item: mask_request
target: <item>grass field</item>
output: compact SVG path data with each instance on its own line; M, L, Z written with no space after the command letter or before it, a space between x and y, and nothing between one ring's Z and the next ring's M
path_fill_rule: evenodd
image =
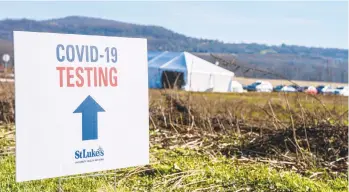
M149 106L150 118L150 165L110 171L105 175L96 177L74 178L62 178L63 191L121 191L325 191L348 191L347 167L348 143L348 98L340 96L312 96L299 93L245 93L241 94L231 93L224 94L212 93L191 93L179 91L161 90L150 90L150 101ZM19 183L15 183L15 155L5 154L0 159L0 191L57 191L58 179L50 179L39 181ZM2 94L3 100L0 104L6 113L1 113L0 119L7 122L0 129L0 153L14 152L14 139L13 112L10 108L13 97L9 96L7 91Z

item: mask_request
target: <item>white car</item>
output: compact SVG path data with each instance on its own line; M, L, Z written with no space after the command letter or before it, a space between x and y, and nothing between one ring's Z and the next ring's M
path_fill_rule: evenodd
M242 84L238 83L240 82L235 81L231 81L229 86L229 90L230 92L243 93L244 91Z
M325 95L329 95L334 94L334 93L336 89L336 88L329 86L325 86L325 87L321 89L321 93Z
M283 92L297 92L297 91L294 87L290 86L286 86L282 87L280 91Z
M348 86L344 86L342 87L337 87L339 88L335 89L334 94L336 95L349 96L349 87Z
M328 85L324 86L326 85L321 85L317 87L318 94L323 94L325 95L334 94L334 91L337 89L333 87Z
M253 83L252 84L247 86L246 88L248 91L265 92L271 92L273 91L273 87L271 83L266 81L257 81Z

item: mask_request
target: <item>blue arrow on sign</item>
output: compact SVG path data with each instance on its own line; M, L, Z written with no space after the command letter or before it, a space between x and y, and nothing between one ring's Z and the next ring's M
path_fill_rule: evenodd
M98 122L97 113L100 112L105 112L105 110L89 95L78 107L73 113L82 113L82 140L94 140L98 139Z

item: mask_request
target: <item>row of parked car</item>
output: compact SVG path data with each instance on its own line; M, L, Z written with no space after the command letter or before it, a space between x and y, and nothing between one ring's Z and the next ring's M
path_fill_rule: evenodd
M249 85L245 86L244 85L244 90L248 91L263 92L304 92L310 94L315 94L332 95L336 95L349 96L349 86L343 86L337 87L322 85L316 87L312 86L308 86L288 85L280 85L273 87L273 86L270 82L266 81L257 81Z

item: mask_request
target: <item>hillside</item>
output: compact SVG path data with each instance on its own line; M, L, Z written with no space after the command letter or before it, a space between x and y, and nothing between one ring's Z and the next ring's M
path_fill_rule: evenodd
M158 26L149 26L126 23L117 21L94 18L73 16L63 18L39 21L24 19L17 20L9 19L0 21L0 53L7 52L12 49L12 44L6 41L12 41L12 31L16 30L20 30L42 32L49 32L92 35L118 36L131 37L143 37L148 39L148 49L160 51L185 51L192 52L205 59L212 60L208 55L202 53L223 53L223 56L231 59L231 54L238 55L237 62L260 68L268 69L272 69L277 72L282 73L289 78L300 80L348 82L348 69L347 65L348 59L348 50L332 48L328 49L286 45L276 46L269 46L258 44L236 44L224 43L219 41L195 38L189 37ZM236 75L257 78L265 77L263 74L247 73L236 71ZM222 66L230 70L235 70L230 66ZM265 78L275 78L270 75Z
M214 54L227 61L233 61L239 65L254 68L262 69L279 74L291 80L312 81L327 82L348 83L348 60L341 60L329 58L323 58L307 56L301 56L294 54L270 54L266 55L256 54L249 54L244 53L235 55L227 54ZM247 71L246 68L238 68L233 65L225 65L221 62L220 66L235 72L236 76L249 78L272 79L277 79L276 75L267 74L254 71ZM198 56L213 63L217 61L207 53L194 53Z

